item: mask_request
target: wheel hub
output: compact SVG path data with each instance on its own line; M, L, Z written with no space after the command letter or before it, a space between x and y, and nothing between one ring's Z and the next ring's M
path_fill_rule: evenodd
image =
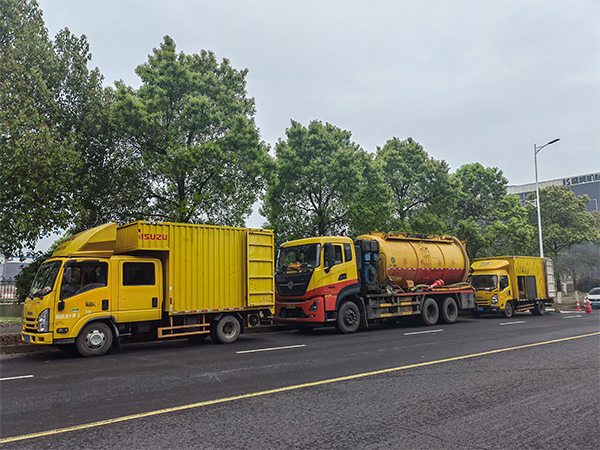
M103 343L105 339L105 338L104 334L97 330L93 330L93 331L89 333L86 340L86 344L90 347L96 348L100 347Z

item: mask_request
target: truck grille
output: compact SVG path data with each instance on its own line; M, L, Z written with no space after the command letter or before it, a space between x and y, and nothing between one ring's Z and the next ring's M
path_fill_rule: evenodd
M33 318L25 318L23 322L23 327L24 331L31 332L37 332L37 319Z
M306 273L289 274L281 275L276 275L276 283L278 294L282 297L290 297L303 296L306 292L313 272L308 272Z

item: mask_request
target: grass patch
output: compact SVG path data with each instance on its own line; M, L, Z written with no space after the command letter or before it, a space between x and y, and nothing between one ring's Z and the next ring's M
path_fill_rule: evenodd
M4 326L19 325L21 324L21 318L17 317L0 317L0 326Z

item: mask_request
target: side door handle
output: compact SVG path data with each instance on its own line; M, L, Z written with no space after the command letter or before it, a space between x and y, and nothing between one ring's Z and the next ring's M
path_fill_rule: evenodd
M158 299L157 297L153 297L152 300L152 307L157 307L158 305Z
M348 274L344 273L340 275L338 279L338 281L345 280L347 279L347 275Z

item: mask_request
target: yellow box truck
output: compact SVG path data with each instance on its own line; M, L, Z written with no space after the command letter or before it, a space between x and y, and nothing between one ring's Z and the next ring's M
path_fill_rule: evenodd
M501 313L509 319L516 311L530 311L535 315L545 314L545 305L552 305L556 294L553 265L553 261L549 258L518 256L501 256L497 257L476 259L472 263L470 280L476 291L477 308L472 313L476 318L485 313Z
M128 338L164 338L185 336L193 340L203 339L209 334L214 341L222 344L234 342L245 328L258 326L263 319L272 316L274 301L274 239L272 231L267 230L171 223L140 221L121 226L110 223L80 233L60 244L51 257L39 268L23 310L22 340L29 343L57 346L64 350L76 350L84 356L100 356L112 347L119 348L122 340Z

